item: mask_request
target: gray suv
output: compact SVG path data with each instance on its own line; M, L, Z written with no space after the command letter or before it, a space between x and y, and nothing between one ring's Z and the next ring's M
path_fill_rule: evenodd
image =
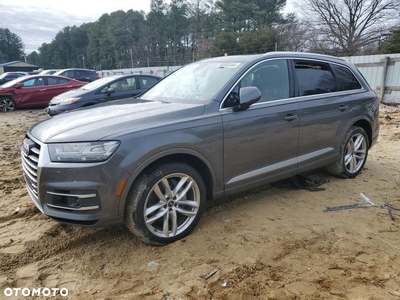
M130 98L102 104L60 115L34 125L28 132L21 148L23 171L29 195L38 208L46 215L60 222L85 226L101 226L125 223L129 230L146 243L163 244L175 241L189 234L198 223L207 201L236 193L324 166L334 175L347 178L357 176L363 168L370 148L377 140L379 132L378 112L379 108L378 98L355 67L343 59L307 53L275 52L262 55L230 56L202 60L183 67L161 81L136 99Z

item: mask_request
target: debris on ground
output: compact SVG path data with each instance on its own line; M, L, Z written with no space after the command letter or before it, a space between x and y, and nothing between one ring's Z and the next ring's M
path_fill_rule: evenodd
M318 187L323 184L329 182L326 180L313 180L303 175L299 174L297 175L284 180L282 180L272 184L273 186L282 187L293 187L300 189L306 189L310 191L323 191L326 189Z

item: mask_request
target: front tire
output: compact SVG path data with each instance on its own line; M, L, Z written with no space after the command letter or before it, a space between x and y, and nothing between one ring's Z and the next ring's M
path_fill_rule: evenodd
M194 228L197 224L204 210L206 190L203 179L197 171L187 164L181 163L171 163L158 165L141 175L132 187L129 195L127 201L125 213L125 223L129 230L147 244L162 245L170 243L180 239L188 235Z
M14 111L16 108L15 102L14 102L12 98L8 97L1 97L0 100L0 112Z
M369 144L368 136L363 128L354 126L349 129L349 130L345 136L342 143L340 150L340 157L338 161L328 166L327 167L328 172L336 176L344 178L353 178L357 176L362 170L366 162L368 154Z

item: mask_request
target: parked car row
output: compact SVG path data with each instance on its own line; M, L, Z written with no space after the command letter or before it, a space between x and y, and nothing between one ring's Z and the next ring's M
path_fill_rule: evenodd
M24 76L28 75L24 72L7 72L0 75L0 85L1 85L7 82L23 76Z
M94 80L90 83L63 76L57 74L73 75L70 70L55 72L54 75L42 75L22 76L6 83L0 86L0 111L11 111L20 108L37 108L48 106L45 111L51 116L67 111L95 104L128 97L132 97L140 94L152 86L159 81L161 77L149 75L118 75ZM85 74L80 71L73 74Z
M12 111L18 108L26 108L43 107L47 106L53 97L69 90L79 88L87 83L70 78L60 76L48 75L32 75L30 76L24 76L8 82L0 86L0 111L6 112L8 111Z
M150 75L116 75L108 77L102 78L87 84L78 89L69 91L56 96L50 101L49 106L44 110L51 116L53 116L63 112L96 104L124 98L137 96L161 80L161 77Z
M1 85L7 82L23 76L32 75L39 75L37 74L46 75L51 75L60 70L42 70L44 71L39 71L23 72L17 71L19 72L6 72L0 75L0 85Z

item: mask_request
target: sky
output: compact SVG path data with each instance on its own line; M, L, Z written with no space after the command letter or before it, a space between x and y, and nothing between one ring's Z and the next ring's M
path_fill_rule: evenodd
M94 22L99 19L102 14L122 10L126 11L130 9L148 12L150 9L150 0L96 0L4 0L0 0L0 28L8 28L11 32L20 36L25 46L25 53L28 54L36 50L44 43L50 43L55 37L57 33L65 27L74 25L78 27L84 23ZM294 10L291 3L295 0L287 0L287 8L285 12Z

